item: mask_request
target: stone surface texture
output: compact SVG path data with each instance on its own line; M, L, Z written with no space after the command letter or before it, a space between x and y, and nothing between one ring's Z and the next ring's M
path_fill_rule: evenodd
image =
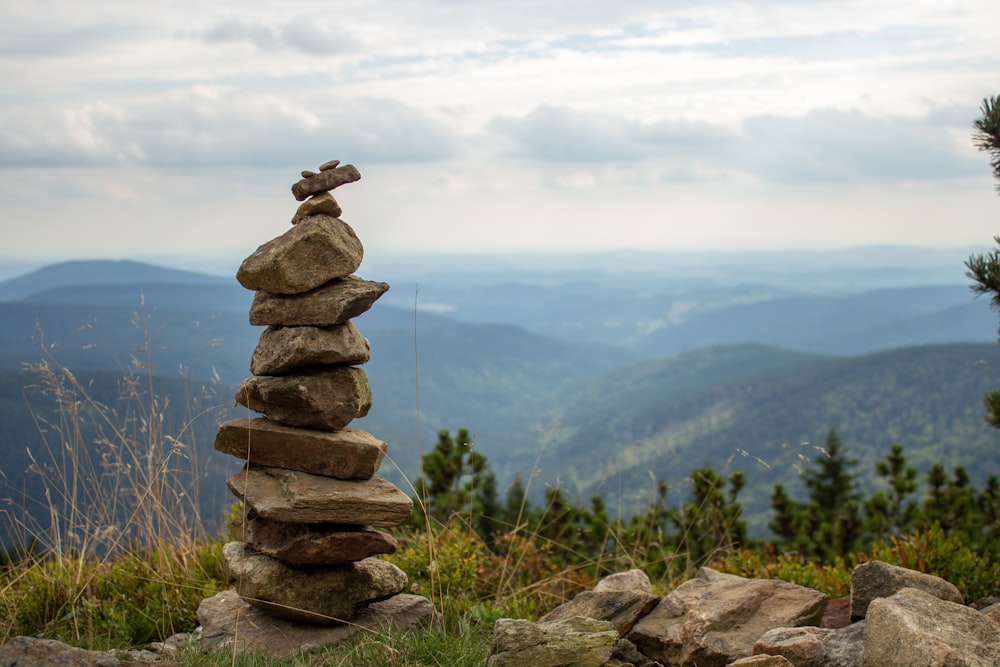
M306 177L296 183L292 187L292 193L296 200L302 201L313 195L332 190L344 184L358 181L361 177L359 171L352 165L345 165L321 170L319 174Z
M653 589L650 581L646 573L639 569L634 569L626 571L610 574L598 581L594 588L594 592L617 591L637 591L649 593L653 593Z
M879 561L870 561L856 566L852 572L851 581L851 617L856 620L865 617L869 605L874 599L890 596L904 588L914 588L922 590L941 599L960 604L964 601L961 594L955 586L941 578Z
M227 480L230 490L245 502L252 515L279 522L311 523L336 523L352 525L391 527L406 523L412 512L412 500L390 482L378 477L363 481L343 480L279 468L272 468L250 464Z
M751 655L754 643L767 631L776 628L818 624L822 616L828 597L818 591L776 580L747 579L702 568L698 578L687 581L662 598L658 605L634 626L628 637L642 653L665 664L696 664L702 667L722 667L733 661Z
M383 601L372 603L347 625L323 626L296 623L272 617L242 600L234 590L226 590L202 601L197 611L197 618L201 628L201 648L206 652L260 653L283 659L290 658L293 654L341 644L357 634L369 631L414 630L432 623L437 617L430 601L420 596L401 594Z
M70 646L55 640L18 636L9 640L0 647L0 667L120 667L120 662L109 653L87 650Z
M240 264L236 278L247 289L283 294L297 294L309 291L334 279L353 274L363 259L363 246L351 227L338 218L326 215L313 215L304 219L280 236L263 244Z
M342 210L339 204L329 192L323 192L306 199L297 209L291 221L292 226L296 224L305 218L314 215L322 214L337 218L342 215Z
M366 363L370 357L370 345L368 340L362 336L352 322L330 327L295 326L291 327L270 327L263 332L252 355L250 370L255 375L279 375L303 368L330 365L358 365Z
M743 658L729 664L729 667L799 667L782 656L765 655L761 654L745 658Z
M582 617L574 617L551 623L536 623L519 619L501 619L496 622L487 667L561 667L571 665L581 667L601 667L610 660L618 634L609 623Z
M344 428L354 419L365 416L371 407L372 397L366 374L359 368L342 366L325 369L304 371L294 375L270 376L253 376L244 380L236 392L236 402L251 410L263 414L272 420L286 425L334 431Z
M561 605L539 619L538 623L545 623L568 619L577 616L581 616L609 622L621 636L627 634L638 620L646 615L659 601L659 597L651 593L631 590L623 591L584 591L575 596L573 600Z
M337 524L305 524L270 521L257 517L238 519L229 525L229 536L236 541L248 543L255 550L293 566L337 565L377 555L394 553L398 547L396 539L391 535L370 528Z
M301 568L291 567L269 556L253 551L245 543L231 542L223 546L223 555L230 579L240 596L252 605L275 617L297 622L328 625L351 621L370 603L386 599L403 591L408 583L407 576L395 565L380 559L370 558L340 566Z
M283 468L342 479L368 479L374 476L384 457L387 444L364 431L355 429L344 429L332 432L289 427L265 418L231 420L222 424L217 431L214 449L265 466Z
M782 656L786 658L797 667L857 667L861 664L865 621L839 629L808 626L795 628L778 628L767 632L754 644L753 653Z
M369 310L375 301L390 288L387 283L365 280L353 275L335 279L305 293L293 295L285 295L262 291L256 293L252 302L249 313L250 324L257 326L271 325L286 326L314 326L323 327L341 324Z

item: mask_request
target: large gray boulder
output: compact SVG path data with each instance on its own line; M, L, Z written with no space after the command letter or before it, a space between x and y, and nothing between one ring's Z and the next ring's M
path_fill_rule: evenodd
M342 480L279 468L273 468L248 464L244 469L229 478L227 484L231 491L244 502L254 515L274 521L294 523L336 523L352 525L390 527L404 524L412 515L412 500L387 480L377 477L366 480Z
M383 282L369 281L352 275L333 280L305 293L294 295L285 295L259 291L255 294L249 313L249 320L251 325L306 326L330 326L343 323L366 312L380 296L389 289L389 285Z
M649 614L637 622L628 637L642 653L667 665L698 665L702 667L723 667L733 661L750 656L755 642L770 629L818 624L822 617L828 597L818 591L777 580L748 579L703 568L699 576L686 582L664 597Z
M229 535L236 541L248 543L253 549L293 566L338 565L377 555L394 553L398 547L396 539L391 535L366 527L352 526L340 524L307 524L270 521L259 517L235 519L229 526Z
M436 613L430 601L420 596L401 594L368 606L347 625L321 626L293 622L273 617L243 601L234 590L226 590L202 601L197 610L197 618L201 628L201 647L204 652L249 653L264 654L283 659L291 658L294 654L340 644L359 633L367 634L392 630L411 630L435 621Z
M326 365L356 365L366 363L370 357L370 344L350 321L343 324L330 327L292 326L271 326L263 332L252 355L250 369L254 375L281 375L298 369Z
M876 599L868 606L864 636L863 667L882 667L888 665L905 665L909 667L995 667L1000 664L1000 630L979 612L960 604L943 600L932 594L913 588L904 588L891 596Z
M941 599L959 604L963 603L962 595L956 587L942 578L878 561L870 561L856 566L852 572L851 581L851 616L853 620L864 618L870 603L875 599L890 596L904 588L913 588L922 590Z
M363 246L353 229L340 219L327 215L312 215L302 220L280 236L262 245L243 261L237 272L236 279L244 288L282 294L299 294L323 285L333 279L353 274L363 260Z
M610 660L618 634L609 623L585 617L574 617L550 623L536 623L519 619L501 619L496 622L487 667L600 667Z
M387 447L386 443L361 430L347 429L332 432L286 426L265 418L231 420L222 424L217 431L214 446L216 450L265 466L283 468L343 479L368 479L374 476L384 457Z
M236 402L275 421L286 425L334 431L345 428L353 419L366 416L372 404L372 396L367 377L363 370L352 367L333 367L291 375L273 376L253 376L244 380L236 393Z
M408 583L407 575L388 561L372 558L339 566L300 568L291 567L271 557L254 551L242 542L230 542L223 546L223 554L229 577L240 596L250 604L275 617L296 622L324 625L331 625L351 621L370 603L386 599L403 591Z

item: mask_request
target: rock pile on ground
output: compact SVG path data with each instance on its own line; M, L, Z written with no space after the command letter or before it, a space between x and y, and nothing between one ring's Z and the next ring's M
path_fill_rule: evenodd
M223 553L235 591L204 601L199 611L205 649L226 645L237 633L245 646L259 646L250 627L240 630L225 615L239 616L242 602L264 614L252 614L258 627L265 617L314 626L354 626L391 619L391 613L406 613L406 622L434 615L430 602L406 599L395 605L371 606L402 594L409 581L398 567L376 556L395 552L398 543L391 535L378 529L406 523L412 511L412 500L390 482L375 475L388 446L365 431L347 428L352 420L366 415L373 401L365 372L359 366L369 361L369 344L350 320L366 311L388 288L388 284L364 280L354 275L363 258L363 246L352 228L340 218L341 208L328 191L361 178L357 168L334 161L322 165L317 172L304 172L291 191L301 203L285 233L265 243L243 261L236 276L241 285L256 292L249 314L250 324L266 326L250 361L251 376L236 391L236 402L263 416L226 421L217 432L215 449L246 460L245 467L226 484L246 510L229 528L233 541L224 546ZM302 641L314 645L318 633L305 631ZM300 632L282 626L277 634L300 636Z
M535 623L502 619L496 623L489 667L526 664L544 667L583 665L615 667L683 666L688 667L941 667L956 665L979 667L1000 665L1000 604L977 610L964 604L957 588L940 578L879 562L860 564L852 574L851 599L830 604L826 596L814 590L775 580L748 579L703 568L697 577L658 598L641 570L617 574L602 580L593 591L584 592ZM840 610L845 602L850 604L853 623ZM578 651L566 651L573 638ZM614 635L609 654L608 631ZM592 625L579 622L590 618Z

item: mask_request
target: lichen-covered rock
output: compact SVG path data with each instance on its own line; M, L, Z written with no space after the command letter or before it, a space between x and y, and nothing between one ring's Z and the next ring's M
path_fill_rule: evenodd
M355 273L363 258L363 246L351 227L338 218L326 215L313 215L304 219L280 236L262 245L241 263L236 276L239 283L247 289L283 294L297 294L309 291L334 279Z
M776 628L818 624L822 616L828 597L817 591L778 580L747 579L702 568L698 578L687 581L662 598L658 605L634 626L628 637L642 653L664 664L696 664L700 667L722 667L735 660L750 656L755 642L767 631Z
M365 416L371 407L372 397L367 377L363 370L352 367L331 367L315 370L307 370L297 374L276 376L253 376L245 380L237 390L235 398L236 402L275 421L286 425L334 431L342 429L356 418Z
M0 647L0 667L120 667L119 661L110 654L73 647L55 640L22 636L18 636L10 639Z
M342 479L368 479L374 476L382 461L387 447L386 443L359 429L343 429L336 431L323 431L286 426L265 418L231 420L222 424L217 431L214 446L216 450L265 466L283 468Z
M249 320L251 325L306 326L330 326L343 323L366 312L379 297L389 289L388 283L364 280L356 276L346 276L331 281L302 294L288 295L259 291L255 294L249 313Z
M904 588L913 588L922 590L941 599L962 605L963 599L957 587L941 578L879 561L870 561L856 566L852 572L851 581L851 618L857 620L865 617L869 605L874 599L890 596Z
M519 619L501 619L496 622L487 667L565 667L600 667L610 660L618 634L608 622L582 617L574 617L551 623L536 623Z
M872 601L867 610L862 667L882 667L886 665L905 665L909 667L994 667L1000 664L1000 630L980 613L963 605L943 600L932 594L913 588L905 588L890 596L878 598Z
M408 583L407 576L399 568L385 560L371 558L339 566L300 568L291 567L269 556L253 551L245 543L231 542L223 546L223 555L228 574L240 596L249 603L273 616L291 621L321 625L330 625L351 621L370 603L386 599L403 591Z
M360 560L381 554L392 554L398 549L398 543L393 536L365 526L352 526L344 524L309 524L278 522L256 517L238 517L228 526L231 539L249 544L254 550L293 566L337 565Z
M366 480L343 480L279 468L273 468L249 464L229 478L226 482L232 493L245 502L252 515L275 521L294 523L337 523L351 525L390 527L405 523L412 513L412 500L387 480L377 477Z
M292 326L285 327L271 326L263 332L252 355L250 369L254 375L279 375L304 368L329 365L356 365L366 363L370 357L370 344L350 321L343 324L330 327Z

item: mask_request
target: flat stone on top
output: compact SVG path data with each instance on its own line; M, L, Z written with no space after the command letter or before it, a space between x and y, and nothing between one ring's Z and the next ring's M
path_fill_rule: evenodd
M339 219L332 216L320 214L307 217L280 236L262 245L241 263L236 278L242 286L251 290L260 290L282 294L297 294L309 291L334 279L352 274L363 260L363 246L351 227Z
M354 429L344 429L331 432L285 426L264 418L231 420L222 424L217 431L214 446L216 450L262 465L289 469L344 479L368 479L375 475L388 446L365 431Z
M292 186L292 193L297 201L302 201L311 195L332 190L344 184L355 182L361 178L360 173L354 165L345 165L321 170L319 174L302 179Z
M249 313L250 325L307 326L329 326L343 323L367 311L377 299L389 289L388 283L365 280L352 275L336 279L305 293L294 295L283 295L260 290L255 295Z
M302 368L331 365L356 365L366 363L370 357L370 344L350 321L343 324L330 327L297 326L289 327L271 326L262 333L251 359L250 371L255 375L278 375Z
M271 376L253 376L245 380L237 390L235 398L238 403L275 421L286 425L334 431L342 429L355 418L366 416L371 406L372 397L366 374L360 368L337 366L293 375Z
M379 477L361 481L342 480L295 471L247 464L244 469L227 479L228 488L239 498L244 500L252 515L275 521L299 523L335 523L352 525L390 527L404 524L412 515L412 500L390 482Z
M250 544L255 550L293 566L334 565L357 561L376 555L394 553L399 545L393 536L366 526L362 527L339 524L306 524L271 521L260 517L240 517L229 524L229 534L234 540Z

